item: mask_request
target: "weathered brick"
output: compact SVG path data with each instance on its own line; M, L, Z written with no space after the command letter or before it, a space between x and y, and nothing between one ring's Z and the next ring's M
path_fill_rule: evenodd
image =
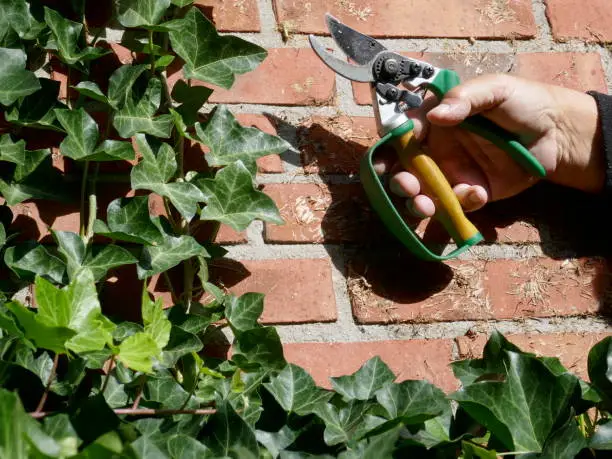
M612 31L609 26L612 22L612 12L610 8L610 4L608 0L591 0L587 1L569 0L546 0L546 14L551 25L553 37L557 40L563 41L568 39L577 38L584 39L588 41L607 42L612 42Z
M286 105L290 106L301 105L329 105L334 103L335 77L333 72L323 64L313 51L307 48L268 49L268 55L262 64L252 71L236 77L235 83L229 91L217 87L208 101L215 103L248 103ZM168 68L168 80L171 87L181 76L180 69L177 65ZM202 81L192 80L192 85L205 85Z
M212 21L219 32L260 32L260 25L259 13L256 0L234 0L230 1L224 0L197 0L193 3Z
M435 12L432 12L432 3L427 0L414 0L408 4L399 0L390 0L378 3L365 0L327 2L323 0L317 0L306 2L298 2L291 0L273 0L280 28L287 33L304 33L327 34L328 30L324 21L324 13L329 12L346 24L366 34L377 37L427 37L524 38L536 36L536 27L530 0L518 0L510 2L495 0L464 0L460 2L452 0L441 0L435 3Z
M512 319L534 317L576 316L596 313L601 309L606 292L609 288L610 278L607 266L601 259L588 259L559 261L547 258L538 258L522 260L460 261L456 260L442 264L424 263L407 256L385 257L362 253L347 262L348 288L356 321L363 323L427 322L490 319Z
M317 116L312 116L298 128L298 144L301 154L305 173L314 174L320 173L325 174L335 173L354 174L358 173L360 160L367 150L377 139L375 120L371 117L356 117L338 116L330 118Z
M242 260L238 262L227 260L219 260L211 269L214 281L219 282L232 292L239 295L248 292L260 292L266 295L264 311L262 317L262 322L275 324L290 323L328 322L336 321L337 315L331 276L331 263L329 259L293 259L289 260Z
M550 357L557 357L566 368L580 377L588 380L587 363L588 351L599 341L610 335L605 333L590 333L586 333L532 334L509 334L504 336L523 351L534 353L539 356ZM460 359L481 358L484 347L488 338L486 334L479 333L471 336L463 336L456 339Z
M398 340L390 341L324 343L290 343L284 344L284 352L287 360L306 369L321 387L331 388L330 377L334 377L351 374L357 370L369 359L375 356L379 356L397 376L397 382L409 379L424 379L436 385L445 391L450 392L458 388L457 382L454 378L450 369L452 340Z
M264 192L274 199L285 221L284 225L265 224L265 240L269 243L312 243L363 242L388 237L368 202L360 184L340 185L310 184L270 184L264 186Z
M522 77L583 91L594 89L603 92L607 92L607 86L600 56L596 53L521 53L514 55L470 52L468 47L458 47L443 53L401 53L407 56L428 61L432 64L444 68L448 68L457 72L463 80L468 80L482 74L491 73L511 73ZM352 82L356 103L366 105L372 103L368 84Z

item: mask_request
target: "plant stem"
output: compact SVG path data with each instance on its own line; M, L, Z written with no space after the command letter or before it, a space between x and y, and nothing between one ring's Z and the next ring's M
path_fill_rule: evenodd
M115 359L115 355L113 355L109 363L109 369L107 373L100 393L103 395L106 389L109 382L112 370L114 365Z
M189 313L193 296L193 286L194 276L192 260L191 259L184 261L184 292L183 292L185 308L187 313Z
M178 297L173 286L170 278L167 271L164 271L163 274L165 282L168 287L170 291L172 300L174 304L178 303L179 298Z
M96 182L99 171L99 162L97 162L95 168L94 175L93 179L91 183L91 190L89 194L89 199L88 220L86 232L85 237L85 245L93 238L94 230L94 225L97 214L97 205L96 186Z
M132 409L137 409L140 401L143 395L145 382L146 382L146 378L142 375L141 380L141 381L137 395L132 406Z
M149 41L150 63L151 67L150 71L152 78L155 74L155 55L153 47L153 30L149 29L148 33Z
M36 409L34 414L41 413L43 409L47 399L49 391L50 391L50 387L55 377L58 364L59 360L59 354L56 353L54 358L53 363L45 389Z
M138 408L137 409L131 408L121 408L113 410L115 414L119 415L142 416L165 416L181 414L202 415L210 415L215 414L217 410L213 408L197 409L160 409ZM37 419L56 414L56 412L44 412L41 411L37 412L33 412L29 413L33 418ZM240 412L241 410L236 411Z
M80 204L81 202L80 209L80 235L83 239L85 236L85 198L87 186L87 178L89 167L89 161L85 161L82 178L81 185Z

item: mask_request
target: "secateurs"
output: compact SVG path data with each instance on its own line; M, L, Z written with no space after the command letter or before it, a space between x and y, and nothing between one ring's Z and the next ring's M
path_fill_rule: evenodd
M313 49L326 65L342 76L353 81L370 83L373 106L380 140L368 150L361 163L360 178L372 206L377 212L385 225L403 244L417 256L425 260L440 261L454 257L482 240L482 236L478 230L466 217L456 196L446 178L435 163L421 148L414 136L412 121L404 111L422 106L424 92L430 90L439 100L451 89L460 83L459 76L452 70L438 68L426 62L406 57L388 50L376 40L353 29L327 14L325 20L335 42L355 64L338 58L328 52L319 40L312 35L308 38ZM446 256L433 253L406 223L397 210L388 195L381 179L376 173L373 166L373 158L379 147L388 143L393 146L403 167L419 177L423 191L436 202L435 218L440 221L458 247ZM514 136L480 115L467 118L460 126L490 141L503 150L529 173L538 177L544 177L546 173L543 167Z

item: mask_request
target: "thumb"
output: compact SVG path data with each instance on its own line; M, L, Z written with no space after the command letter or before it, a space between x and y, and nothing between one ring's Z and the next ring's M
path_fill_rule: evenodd
M512 77L505 75L488 75L479 77L459 85L447 92L441 102L426 115L431 123L442 126L452 126L460 123L470 116L495 108L508 99L513 83Z

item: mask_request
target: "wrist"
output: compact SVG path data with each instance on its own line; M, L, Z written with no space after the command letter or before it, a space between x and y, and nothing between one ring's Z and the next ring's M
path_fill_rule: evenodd
M595 193L602 191L605 179L605 161L603 152L601 128L598 110L595 99L587 94L563 88L555 88L555 98L558 102L559 112L557 119L557 163L555 169L550 175L549 180L556 183L583 191Z

